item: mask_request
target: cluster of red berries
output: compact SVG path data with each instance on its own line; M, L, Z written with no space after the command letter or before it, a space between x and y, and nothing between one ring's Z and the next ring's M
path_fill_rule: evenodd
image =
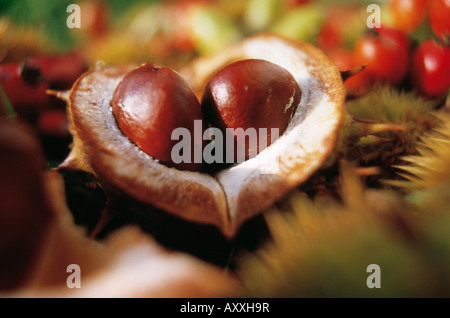
M336 40L336 33L332 42L326 24L319 37L318 44L327 51L330 57L342 71L363 65L366 67L358 74L349 78L344 82L350 95L360 95L368 92L375 83L387 83L397 87L407 87L428 98L440 98L446 94L450 86L450 18L450 0L390 0L387 4L387 14L390 14L392 21L388 27L383 25L379 28L371 29L361 37L357 39L352 50L339 48L343 43ZM419 43L413 41L411 34L425 24L433 30L434 35Z

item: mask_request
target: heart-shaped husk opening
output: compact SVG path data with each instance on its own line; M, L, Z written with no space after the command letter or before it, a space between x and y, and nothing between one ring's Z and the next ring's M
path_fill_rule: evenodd
M214 56L198 59L180 72L191 84L198 96L208 81L219 69L234 61L250 58L264 59L283 67L294 75L302 91L300 103L284 134L254 158L226 169L213 176L197 172L182 171L167 167L143 152L120 131L111 110L110 103L115 88L125 74L137 65L110 66L89 71L76 82L68 97L69 105L70 128L74 138L74 148L63 165L88 171L94 174L103 186L123 193L189 221L217 226L227 238L232 238L244 222L261 212L304 181L321 166L334 149L341 124L343 120L345 92L339 70L321 51L309 44L295 42L278 36L266 34L248 38Z
M181 72L188 79L199 97L208 80L219 70L225 66L238 60L253 58L266 60L279 65L290 71L299 84L302 92L301 99L296 111L283 135L254 158L222 171L216 176L226 195L230 225L233 230L238 229L243 222L268 208L284 195L303 182L321 166L334 149L344 116L345 91L339 70L326 56L322 51L307 43L301 43L270 34L261 34L247 39L214 56L197 60Z

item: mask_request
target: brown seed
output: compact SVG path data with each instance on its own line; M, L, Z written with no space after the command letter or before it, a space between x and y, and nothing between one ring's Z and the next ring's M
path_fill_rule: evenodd
M267 128L267 147L271 142L271 128L277 128L279 137L284 132L300 101L301 90L292 74L282 67L265 60L255 59L248 59L239 61L229 65L218 72L206 86L202 99L202 109L207 119L212 126L221 129L224 135L227 128L242 128L244 132L250 128L254 128L258 133L260 128ZM237 154L245 150L245 159L252 158L264 149L259 147L258 142L250 144L249 139L245 139L245 145L240 144L239 139L242 130L233 133L235 144L235 161L238 157Z
M151 64L144 64L128 73L117 86L112 99L112 110L118 124L123 133L142 150L165 165L183 170L197 171L201 169L201 163L194 163L194 148L202 145L202 136L199 136L199 140L195 140L194 127L194 120L202 120L202 114L199 102L188 84L178 73L166 67L158 68ZM191 151L192 157L190 163L174 163L171 154L172 148L180 141L171 139L172 132L177 128L187 128L191 135Z

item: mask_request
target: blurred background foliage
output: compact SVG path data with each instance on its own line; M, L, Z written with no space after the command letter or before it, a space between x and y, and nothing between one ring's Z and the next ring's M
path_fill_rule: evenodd
M17 0L13 1L3 0L0 3L0 17L9 19L15 24L34 28L39 32L46 35L51 42L55 50L66 50L76 45L79 40L66 26L66 22L67 18L70 13L66 12L68 4L79 3L82 1L66 0ZM118 18L130 7L138 3L151 3L158 2L158 0L130 0L126 1L116 0L105 0L111 9L110 12L113 21Z

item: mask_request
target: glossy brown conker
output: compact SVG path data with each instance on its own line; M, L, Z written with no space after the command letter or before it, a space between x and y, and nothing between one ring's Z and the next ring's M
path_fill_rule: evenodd
M127 73L115 89L111 103L113 113L121 131L143 151L167 166L182 170L199 171L203 163L194 161L194 148L203 146L202 135L194 134L194 128L195 120L202 120L202 114L199 102L189 85L178 73L168 67L158 67L148 63L140 66ZM172 139L172 132L178 128L187 128L191 135L191 162L174 163L172 156L172 148L180 141Z
M211 78L204 91L201 104L204 115L211 126L219 128L224 135L231 133L227 128L233 128L234 148L234 158L238 161L238 153L245 156L245 160L252 158L262 151L266 147L260 147L259 138L267 137L266 148L274 139L271 134L273 128L277 129L279 137L283 134L300 101L301 91L297 81L290 72L278 65L262 59L245 59L230 64L219 71ZM249 139L242 139L238 135L245 132L249 129L255 129L258 134L258 142L249 144ZM259 134L261 128L267 129L267 135ZM244 145L241 141L246 140Z

